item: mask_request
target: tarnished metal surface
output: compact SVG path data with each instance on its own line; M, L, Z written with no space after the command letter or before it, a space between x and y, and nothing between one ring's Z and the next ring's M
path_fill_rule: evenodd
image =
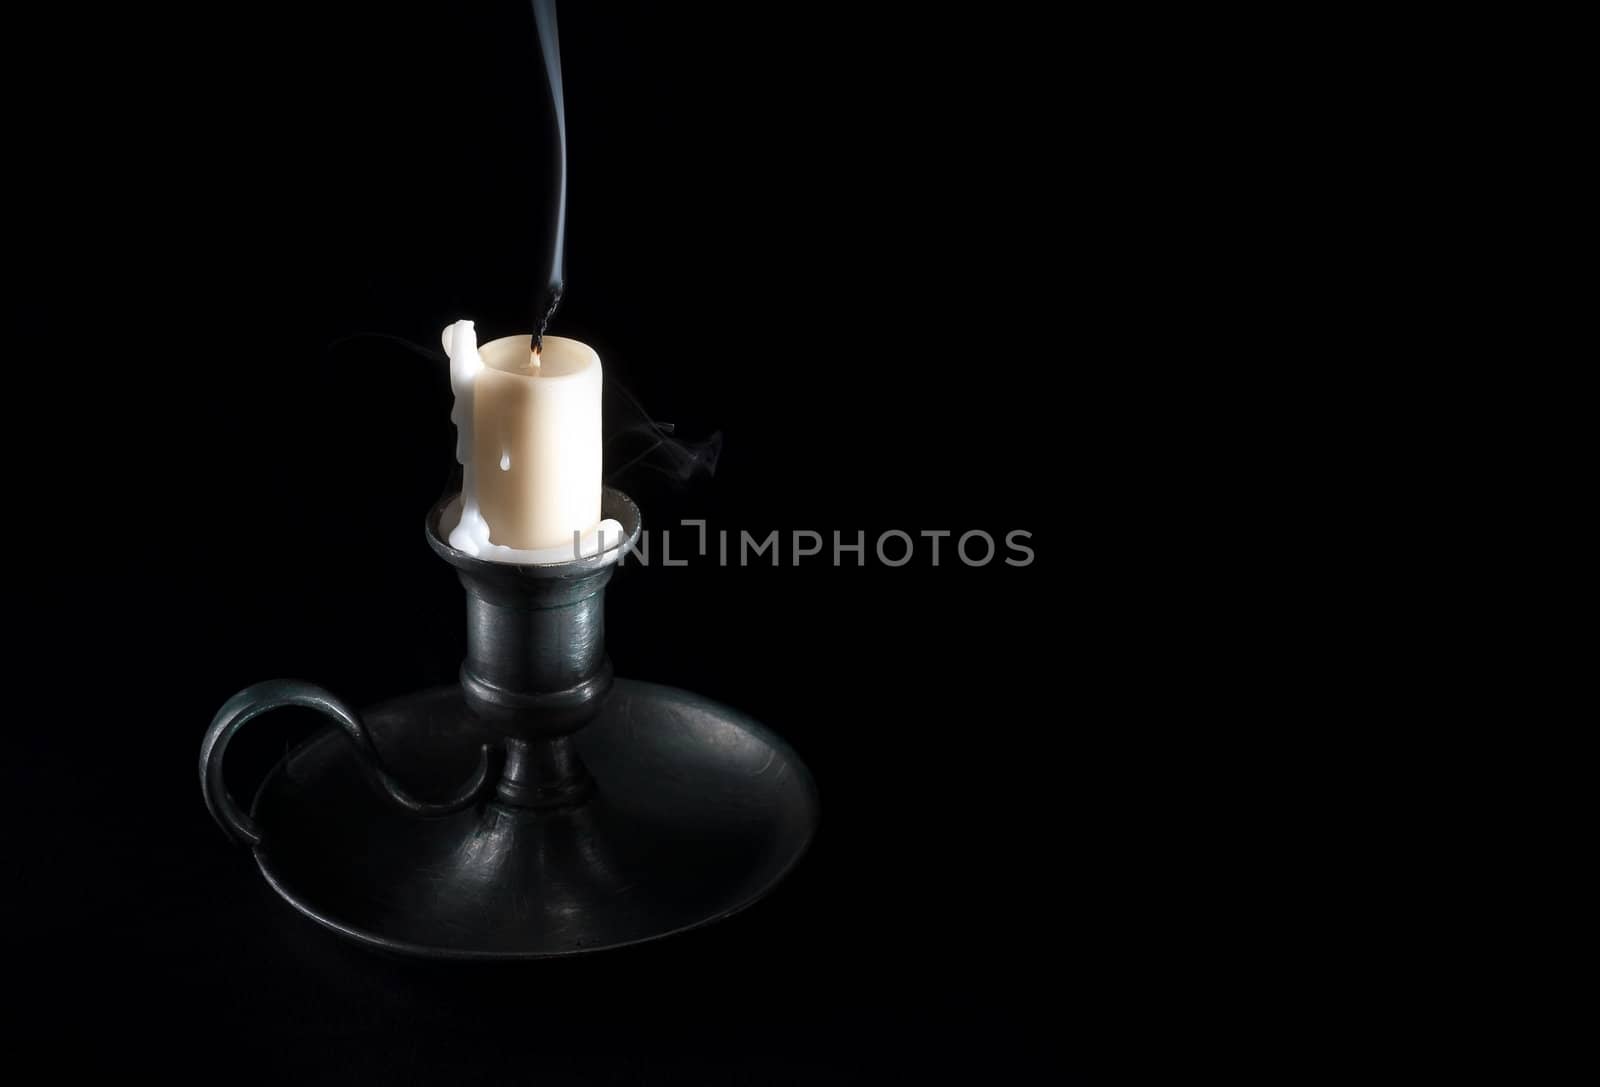
M809 772L783 741L744 716L690 692L613 678L604 650L603 600L613 565L596 559L538 566L514 566L475 559L450 548L440 527L448 501L433 509L426 524L430 546L457 570L467 594L468 650L460 684L396 699L357 716L327 691L287 679L240 691L218 714L201 749L202 792L213 815L230 836L252 846L263 874L278 893L311 919L358 942L404 954L444 958L524 958L565 955L641 942L726 917L761 897L795 864L809 843L819 814ZM222 757L237 728L265 711L283 705L311 706L338 722L297 748L267 776L247 817L222 787ZM625 494L607 489L603 514L621 521L630 544L641 529L638 510Z

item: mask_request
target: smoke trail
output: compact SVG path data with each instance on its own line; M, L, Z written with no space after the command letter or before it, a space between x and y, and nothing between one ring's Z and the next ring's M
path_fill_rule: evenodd
M695 441L676 437L673 423L655 421L625 386L608 375L606 388L605 457L607 482L615 484L643 472L649 472L677 483L685 483L698 476L714 476L723 445L722 433L714 430L708 438Z
M564 254L567 193L567 158L564 98L555 0L531 0L545 72L549 98L555 121L556 146L550 160L553 184L556 193L548 239L549 244L546 282L539 289L534 301L533 345L535 352L541 348L544 331L560 302L564 287Z

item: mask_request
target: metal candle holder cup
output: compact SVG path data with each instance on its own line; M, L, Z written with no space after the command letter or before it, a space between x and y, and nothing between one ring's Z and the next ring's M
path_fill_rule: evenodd
M765 895L802 855L814 831L818 804L809 772L784 742L755 722L691 692L614 678L604 640L604 595L619 556L638 539L640 512L626 494L607 488L602 513L624 526L621 548L559 564L515 565L477 559L449 546L446 530L458 499L441 502L427 518L428 543L457 572L467 597L467 654L458 685L398 698L358 715L328 691L294 679L271 681L243 690L220 709L200 749L201 791L214 818L232 838L251 847L268 884L301 912L344 937L391 951L437 958L527 958L576 953L640 942L723 918ZM317 709L335 722L289 754L267 775L247 816L223 786L222 767L229 741L245 723L286 704Z
M607 490L605 515L624 525L620 549L594 558L549 565L512 565L473 558L448 545L440 522L449 506L437 507L429 521L428 539L435 552L457 570L467 598L467 655L459 675L466 704L479 719L505 737L505 763L496 792L497 801L513 806L539 808L581 802L593 785L571 737L597 714L614 681L604 641L604 592L618 557L636 541L641 525L639 510L626 495Z

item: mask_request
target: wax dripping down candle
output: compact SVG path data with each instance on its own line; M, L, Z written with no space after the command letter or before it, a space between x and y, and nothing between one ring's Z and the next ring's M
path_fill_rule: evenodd
M555 0L532 0L532 7L554 121L555 146L549 158L554 198L547 240L548 250L542 266L547 272L541 285L537 287L533 315L532 352L534 366L539 364L545 330L561 299L564 288L564 252L567 173L566 129Z
M451 416L458 433L456 456L464 471L459 520L448 532L449 543L458 550L486 560L513 563L562 563L607 552L623 543L620 523L602 519L601 361L591 347L556 335L545 338L542 366L530 366L531 338L527 335L506 337L478 346L474 322L462 319L445 328L442 339L448 357L455 401Z

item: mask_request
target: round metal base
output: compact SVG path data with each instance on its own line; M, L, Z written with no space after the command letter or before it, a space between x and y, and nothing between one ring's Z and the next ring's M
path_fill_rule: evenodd
M397 810L374 794L346 738L333 727L313 737L275 766L256 796L252 813L265 834L254 856L271 887L303 914L349 939L397 953L445 959L513 959L568 955L639 943L728 917L765 895L799 859L813 835L819 813L814 785L806 768L781 739L740 714L686 691L618 678L601 714L576 736L577 745L597 787L580 807L543 813L488 802L450 816L428 820ZM443 796L473 772L479 744L494 739L466 708L459 687L445 687L386 702L361 714L385 763L416 796Z

